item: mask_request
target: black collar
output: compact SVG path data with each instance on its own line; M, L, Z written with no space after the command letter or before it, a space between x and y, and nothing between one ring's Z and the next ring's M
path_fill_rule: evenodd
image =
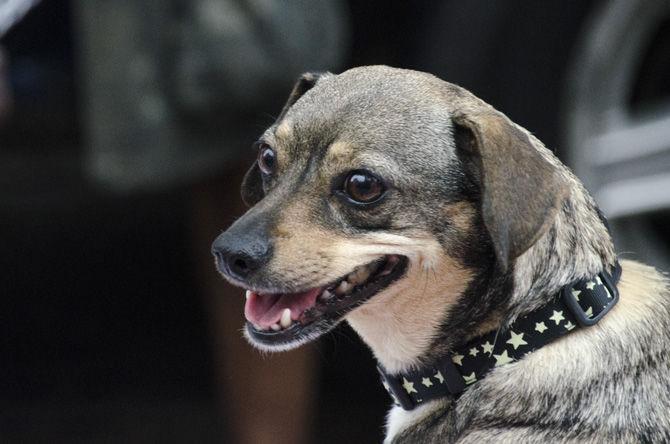
M517 361L527 354L577 329L594 325L615 305L619 297L616 285L621 275L621 266L616 261L611 274L603 271L591 279L581 280L562 288L552 302L518 319L505 330L494 330L467 343L456 348L440 362L433 366L402 374L391 375L378 365L383 384L396 403L406 410L411 410L424 402L449 395L457 396L469 385L483 378L494 367Z

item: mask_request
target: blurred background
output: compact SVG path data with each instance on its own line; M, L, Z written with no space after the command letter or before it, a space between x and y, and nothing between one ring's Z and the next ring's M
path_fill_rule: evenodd
M582 177L611 221L620 254L670 269L670 4L667 0L525 1L185 0L68 0L0 0L0 442L162 442L299 443L380 442L388 400L379 382L371 355L346 325L307 348L269 357L253 351L242 338L242 291L230 287L216 274L209 251L210 241L244 211L237 188L252 158L251 143L276 117L297 76L305 70L338 72L355 65L384 64L427 71L466 87L536 134Z

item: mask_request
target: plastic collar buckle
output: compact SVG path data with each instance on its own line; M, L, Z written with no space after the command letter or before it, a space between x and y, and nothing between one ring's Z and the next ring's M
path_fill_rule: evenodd
M586 327L594 325L597 323L615 306L619 299L619 293L617 287L612 281L611 277L606 273L601 272L598 276L599 276L603 284L611 296L611 299L608 299L607 303L597 315L589 317L584 310L579 304L577 300L573 297L571 292L574 284L563 287L561 294L562 299L580 326Z

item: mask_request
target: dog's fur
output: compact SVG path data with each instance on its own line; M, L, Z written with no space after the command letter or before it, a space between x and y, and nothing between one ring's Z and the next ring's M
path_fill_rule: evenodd
M514 319L547 303L565 285L610 268L616 259L609 233L599 217L595 203L575 176L536 138L466 90L423 73L378 66L357 68L340 74L305 75L299 81L276 123L262 137L276 149L279 170L272 178L262 181L255 163L243 183L243 198L254 207L230 230L245 231L261 225L272 241L272 257L263 270L239 285L289 292L322 285L384 254L399 254L410 259L406 275L345 316L390 374L430 364L457 344L494 329L504 330ZM506 366L496 368L457 398L435 400L409 412L393 407L388 418L387 442L401 443L560 442L670 442L670 294L666 279L651 267L624 260L619 304L595 326L581 329ZM334 198L331 185L339 174L362 168L371 169L391 184L382 202L361 210ZM313 337L273 348L288 349Z

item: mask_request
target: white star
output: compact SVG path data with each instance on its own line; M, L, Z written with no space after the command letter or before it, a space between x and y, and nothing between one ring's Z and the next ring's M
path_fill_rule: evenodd
M489 354L490 356L493 350L493 346L488 340L486 343L482 344L482 346L483 352Z
M453 356L452 357L452 361L457 364L461 366L462 366L462 360L464 357L463 355L457 354Z
M548 329L543 321L535 324L535 330L539 332L539 333L543 333L544 331Z
M474 372L473 372L469 375L464 375L463 378L465 382L466 386L467 385L474 383L477 380Z
M586 285L585 287L590 290L593 290L596 284L594 281L589 281Z
M506 349L502 354L498 355L492 355L495 357L496 361L495 367L507 364L514 361L514 359L508 356L508 353Z
M469 350L469 354L473 356L477 356L477 355L479 352L477 348L472 348Z
M409 394L414 393L418 393L414 388L414 383L410 382L405 378L403 376L403 387L407 392Z
M590 318L593 316L593 311L591 306L590 305L586 311L585 310L585 315Z
M575 324L574 326L569 320L564 326L567 330L573 330L571 329L575 328Z
M422 379L422 385L426 386L424 387L429 387L433 385L429 378L425 377L423 378Z
M438 380L440 383L444 383L444 378L440 371L437 371L435 375L434 374L434 378Z
M553 310L553 314L549 319L553 320L557 326L562 320L566 319L562 316L562 311L558 311Z
M578 290L572 289L572 294L574 298L578 301L579 301L579 296L581 292L582 291Z
M511 335L509 340L505 343L511 344L514 348L515 350L521 345L527 345L527 342L523 339L524 333L522 333L518 334L512 331L510 331Z

